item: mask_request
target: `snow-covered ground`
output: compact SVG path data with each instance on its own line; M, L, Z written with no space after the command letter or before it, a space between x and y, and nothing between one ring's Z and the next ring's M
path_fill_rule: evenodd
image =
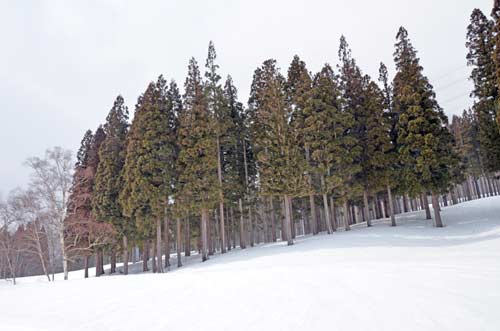
M352 231L320 236L299 238L294 246L288 247L281 243L266 245L216 256L206 263L189 263L186 267L163 274L141 274L83 279L81 271L70 273L70 280L48 283L39 277L20 279L18 287L0 283L0 330L65 330L293 330L500 330L500 196L460 204L443 210L443 218L446 228L434 229L422 212L405 214L398 219L400 226L392 228L385 222L376 222L373 228L354 227Z

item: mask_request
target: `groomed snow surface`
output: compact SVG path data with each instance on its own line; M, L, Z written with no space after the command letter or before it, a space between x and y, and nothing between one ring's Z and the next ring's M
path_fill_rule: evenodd
M49 330L202 330L342 330L500 330L500 197L492 197L444 208L442 214L446 227L442 229L434 228L421 211L398 216L399 227L391 228L386 221L376 222L372 228L356 226L349 232L298 238L294 246L288 247L284 243L269 244L216 256L204 263L198 262L199 257L192 257L185 267L162 274L132 274L83 279L83 271L71 272L69 281L48 282L42 277L22 278L17 286L0 283L0 331Z

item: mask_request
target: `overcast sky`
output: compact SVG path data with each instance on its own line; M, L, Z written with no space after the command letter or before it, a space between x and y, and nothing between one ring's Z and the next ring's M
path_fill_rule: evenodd
M122 94L132 114L137 98L149 82L161 74L183 85L189 57L194 56L203 68L209 40L214 40L222 75L231 74L239 90L240 99L246 103L253 72L266 58L276 58L284 74L294 54L298 54L312 71L318 71L326 61L335 66L340 35L345 35L361 68L376 79L380 61L385 62L393 72L392 57L395 35L400 25L406 26L427 75L436 89L439 101L448 115L458 114L472 103L468 97L471 87L468 77L470 70L466 65L465 34L472 8L477 7L489 15L493 0L384 0L372 1L350 0L290 0L284 1L262 0L241 1L237 0L141 1L37 1L0 0L0 110L1 114L0 141L0 192L4 195L13 188L26 185L29 173L23 163L28 156L42 155L45 149L58 145L76 151L86 128L94 129L103 122L116 96Z

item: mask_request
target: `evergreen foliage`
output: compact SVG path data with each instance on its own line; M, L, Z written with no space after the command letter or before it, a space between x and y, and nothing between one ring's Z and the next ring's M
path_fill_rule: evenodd
M143 95L139 98L127 140L127 146L125 163L123 171L124 181L120 198L125 216L134 218L139 238L151 239L155 231L155 225L158 220L164 217L168 201L173 192L172 182L174 176L173 167L176 148L175 143L175 131L173 127L175 117L171 107L167 104L167 83L161 75L155 83L151 82Z
M475 9L471 16L471 22L467 29L467 40L466 45L468 49L467 60L468 65L472 66L471 79L475 85L471 95L475 98L473 109L478 121L479 129L479 141L481 145L481 155L482 163L486 171L493 172L500 170L500 133L496 121L496 111L499 98L498 87L494 57L495 45L494 23L485 16L479 9ZM493 10L494 16L497 11Z
M92 200L93 213L97 219L111 223L120 235L128 235L132 233L134 228L133 222L122 214L122 208L119 202L119 195L123 185L122 170L125 162L126 144L126 140L128 129L128 109L124 104L124 100L122 96L118 96L106 119L104 130L106 136L99 150L99 157L100 161L97 169L95 183L95 193Z
M452 180L452 171L458 160L453 148L453 138L447 128L447 118L438 104L432 86L424 75L415 51L408 37L407 32L402 26L397 35L396 49L394 56L397 71L394 81L394 96L393 105L399 116L397 125L398 135L397 141L399 146L398 150L400 162L403 166L402 177L406 187L410 192L430 191L435 194L446 192Z

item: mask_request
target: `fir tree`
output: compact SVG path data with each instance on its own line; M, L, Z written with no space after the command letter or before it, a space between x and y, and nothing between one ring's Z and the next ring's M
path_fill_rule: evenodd
M290 123L291 110L286 101L284 87L285 80L276 67L276 61L271 59L264 62L262 67L255 71L252 87L250 102L252 109L252 132L257 150L257 168L259 172L259 187L262 194L268 196L279 196L283 198L285 209L285 235L289 245L293 244L291 233L291 198L295 196L302 196L307 190L307 181L304 174L305 166L305 159L296 142Z
M447 118L435 99L435 94L432 86L422 72L423 70L416 55L416 51L409 40L407 31L401 26L397 35L396 49L394 56L397 71L394 81L394 104L399 116L397 125L398 129L399 159L404 168L401 179L405 182L408 187L417 192L421 191L432 192L436 227L442 227L438 202L437 198L439 194L448 190L452 180L452 170L455 166L457 159L453 149L453 139L447 128Z
M182 241L181 234L181 219L185 216L182 211L176 203L175 198L177 196L178 180L178 170L176 166L179 154L179 124L179 119L182 113L182 99L177 84L174 80L171 80L166 95L167 103L167 107L169 107L171 116L168 119L172 122L168 125L172 130L174 145L174 151L173 160L171 168L172 174L171 186L173 195L168 203L170 204L168 209L170 211L164 221L165 251L165 256L170 257L170 225L169 218L172 217L176 219L175 234L177 253L177 266L182 267L181 258ZM165 261L165 266L167 269L170 265L170 260L168 257Z
M369 227L370 225L370 219L368 207L368 195L369 195L387 187L391 174L390 169L394 160L391 154L390 128L389 123L384 115L384 99L382 91L379 88L368 76L365 76L364 93L364 115L362 119L363 123L364 139L359 140L363 150L361 153L363 161L361 164L361 169L359 178L363 183L363 196L365 211L365 216Z
M303 133L305 124L304 122L305 118L304 111L307 102L310 97L310 93L312 86L312 80L304 62L296 55L295 55L289 67L287 79L285 87L287 100L292 110L291 120L291 124L296 136L297 142L302 149L308 165L311 161L310 153L311 155L310 146L304 142L305 137ZM319 230L318 226L314 194L314 181L313 174L309 173L308 175L309 187L309 201L311 213L311 224L313 234L317 234Z
M139 99L132 124L127 139L127 150L124 168L124 183L120 198L125 216L134 218L139 236L145 240L151 240L156 233L156 254L158 258L158 263L153 265L153 271L162 272L161 253L161 220L165 217L169 199L172 195L173 168L176 148L175 143L175 132L172 126L174 115L172 109L168 107L166 95L167 87L165 79L161 75L155 83L151 82L145 92Z
M122 96L118 96L106 119L104 130L106 136L99 150L99 157L100 161L97 169L95 183L95 193L92 199L93 213L97 219L108 222L112 225L121 238L123 245L123 256L124 266L123 273L128 275L128 239L133 235L134 229L134 224L132 220L123 215L122 208L119 202L119 196L123 183L122 170L125 162L126 144L126 140L128 129L128 109L124 104L124 100Z
M364 216L368 226L371 226L368 197L386 185L384 173L388 164L387 152L391 149L388 124L385 117L384 110L388 98L383 96L390 92L386 81L384 85L384 92L373 82L369 76L363 74L352 57L346 41L342 38L340 52L342 67L341 79L347 108L353 115L355 122L352 133L358 143L359 151L355 161L360 170L355 175L355 182L362 187L363 196ZM386 68L382 67L382 74L387 75Z
M500 0L494 0L494 4L491 15L493 19L494 24L493 31L493 40L494 44L493 59L495 65L495 69L497 92L496 90L497 95L500 94ZM496 109L497 107L496 120L500 132L500 103L497 99Z
M97 169L100 162L99 155L99 149L105 138L104 131L100 125L93 136L90 130L86 132L82 141L81 146L77 154L77 159L70 196L68 202L68 215L65 221L66 241L68 244L66 248L67 252L73 252L74 255L88 257L93 250L100 255L102 250L110 241L102 239L109 237L105 233L112 237L111 229L98 220L93 213L92 206L93 197L98 193L95 187L95 178ZM104 271L97 265L96 275L100 276Z
M360 69L357 65L351 54L351 50L344 36L340 38L340 45L338 53L340 62L340 72L339 83L344 101L344 111L350 114L353 118L353 124L349 131L349 133L356 142L351 155L354 157L354 165L345 175L344 184L340 193L341 199L344 205L344 214L346 218L349 215L348 210L348 200L356 197L362 189L363 184L359 177L361 166L364 161L363 156L363 147L360 145L365 138L364 121L365 113L363 91L365 83ZM349 229L348 219L345 219L346 229Z
M378 176L380 182L385 183L389 205L389 209L391 221L391 226L396 226L394 203L392 195L392 188L397 186L397 182L399 166L397 148L397 126L398 118L397 113L393 111L392 102L392 87L389 83L388 72L387 68L384 63L381 63L379 70L379 81L382 85L383 105L385 112L383 118L379 119L381 121L380 125L388 130L388 137L387 148L383 157L379 161L379 167L384 167L379 169Z
M231 76L228 76L224 85L223 95L228 118L231 124L228 128L228 135L232 138L226 140L224 151L224 160L223 164L224 178L224 194L230 203L237 202L245 200L250 202L253 189L251 185L255 176L254 164L248 134L248 129L245 124L245 113L242 103L238 101L237 90L232 80ZM240 234L245 232L244 224L240 224ZM245 242L239 244L244 248ZM244 215L240 215L241 221ZM248 206L250 211L250 203Z
M219 186L219 210L220 228L222 253L226 252L225 218L224 207L224 192L228 192L225 177L226 176L225 169L227 150L234 146L233 139L234 141L234 124L232 121L230 111L224 99L223 89L220 83L221 76L216 71L220 68L216 63L216 52L212 40L209 44L205 75L206 80L205 87L205 91L207 98L208 107L215 119L217 151L217 159L218 163L217 167Z
M467 60L468 65L472 67L471 78L474 84L472 95L475 99L473 109L476 115L479 126L479 139L481 146L481 155L482 163L486 171L493 172L500 170L500 132L495 122L496 116L496 107L499 97L494 57L495 47L495 43L493 31L494 27L494 23L488 19L479 9L475 9L471 16L471 22L467 29L467 40L466 45L468 49ZM496 16L496 9L492 13Z
M184 107L180 120L179 139L180 151L177 163L179 173L178 182L178 196L176 200L182 205L184 210L200 215L201 217L202 261L208 260L208 222L209 212L219 199L219 188L217 174L217 153L216 130L214 119L208 108L207 98L204 92L199 69L194 57L189 62L188 75L185 82Z
M355 141L349 132L353 125L353 118L351 114L343 110L343 100L332 69L327 63L314 78L313 87L308 96L303 112L303 120L304 126L299 130L299 134L303 137L304 145L310 153L310 171L320 178L320 185L317 192L322 194L328 234L335 230L335 225L330 214L327 195L332 193L336 195L346 183L354 166L354 157L356 152Z
M91 148L93 138L93 134L91 130L87 130L84 135L82 139L80 147L77 153L77 161L75 165L75 168L82 167L84 167L83 168L87 166L89 157L89 153Z

